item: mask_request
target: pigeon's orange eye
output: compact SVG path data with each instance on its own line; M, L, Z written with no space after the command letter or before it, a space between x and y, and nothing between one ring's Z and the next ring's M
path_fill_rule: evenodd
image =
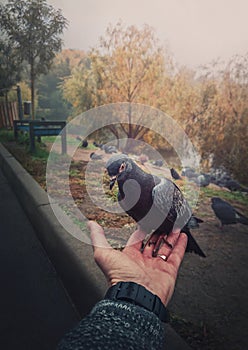
M125 163L122 163L119 169L119 172L121 172L125 170Z

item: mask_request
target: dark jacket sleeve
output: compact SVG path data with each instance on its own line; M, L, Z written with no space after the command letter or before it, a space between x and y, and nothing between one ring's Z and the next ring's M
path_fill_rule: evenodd
M120 349L141 350L143 349L156 350L164 348L164 328L163 324L155 314L141 307L122 301L103 300L95 305L90 314L81 320L80 323L61 340L58 346L57 350L78 350L82 349L91 350L91 349L98 350L112 350Z

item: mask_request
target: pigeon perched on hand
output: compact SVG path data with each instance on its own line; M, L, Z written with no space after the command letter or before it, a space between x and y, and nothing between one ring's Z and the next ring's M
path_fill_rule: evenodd
M248 225L248 218L246 217L235 209L232 205L218 197L214 197L210 199L212 203L211 206L217 218L220 220L221 224L221 228L225 225L241 223L245 225Z
M191 234L187 224L191 216L191 211L188 204L179 188L170 180L165 178L161 178L144 172L134 161L124 154L118 154L110 158L106 164L106 168L111 179L110 184L111 190L117 180L119 189L118 198L119 203L123 210L137 222L144 231L148 233L153 232L148 241L148 245L154 243L153 256L157 256L158 251L161 245L165 242L164 237L168 235L173 229L178 228L188 236L188 242L186 251L195 253L205 258L205 255Z

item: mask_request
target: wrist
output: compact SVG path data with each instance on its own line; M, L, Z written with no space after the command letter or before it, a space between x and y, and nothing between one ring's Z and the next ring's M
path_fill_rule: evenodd
M163 304L160 298L156 295L151 292L143 286L134 282L118 282L118 283L110 287L105 295L104 299L117 300L122 300L142 307L149 311L154 313L161 321L165 322L169 322L169 313L167 309Z

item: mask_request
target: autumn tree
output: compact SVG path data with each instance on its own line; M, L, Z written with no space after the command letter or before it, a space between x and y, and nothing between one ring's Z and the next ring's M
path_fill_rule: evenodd
M7 102L8 97L8 93L12 86L13 86L20 80L21 68L20 61L19 61L15 51L10 42L5 38L5 40L1 39L0 42L0 95L4 96Z
M247 174L248 168L247 164L248 152L248 71L247 66L248 60L248 56L234 56L228 63L223 71L221 83L219 87L219 96L217 105L218 109L218 113L222 122L221 137L218 148L216 149L215 154L216 161L223 164L229 171L242 181L247 183Z
M18 57L29 64L30 68L31 99L32 103L32 117L34 120L35 82L37 77L42 73L46 73L49 69L55 56L56 52L60 51L62 43L61 35L67 25L67 21L63 16L60 10L55 9L44 0L10 0L4 5L0 4L0 22L1 28L15 50Z
M248 78L247 61L248 57L235 56L227 62L220 62L217 69L216 62L209 64L200 80L200 91L202 98L202 104L205 104L206 108L204 112L196 121L193 128L194 132L193 136L197 141L200 147L201 155L203 159L212 158L214 167L222 165L234 176L239 180L247 184L247 170L246 161L248 153Z
M120 22L114 26L110 25L106 31L105 36L101 37L99 41L99 45L92 50L83 64L74 70L71 78L66 81L64 87L65 96L72 99L72 102L75 107L79 107L78 112L82 112L83 108L87 109L105 104L122 102L133 103L143 103L147 105L156 106L158 93L160 89L166 67L166 63L164 50L159 44L153 29L146 24L140 29L135 26L130 26L126 27ZM130 112L127 120L121 122L119 128L110 124L109 128L118 138L121 133L131 138L136 139L142 138L146 130L138 125L132 125L132 116Z

